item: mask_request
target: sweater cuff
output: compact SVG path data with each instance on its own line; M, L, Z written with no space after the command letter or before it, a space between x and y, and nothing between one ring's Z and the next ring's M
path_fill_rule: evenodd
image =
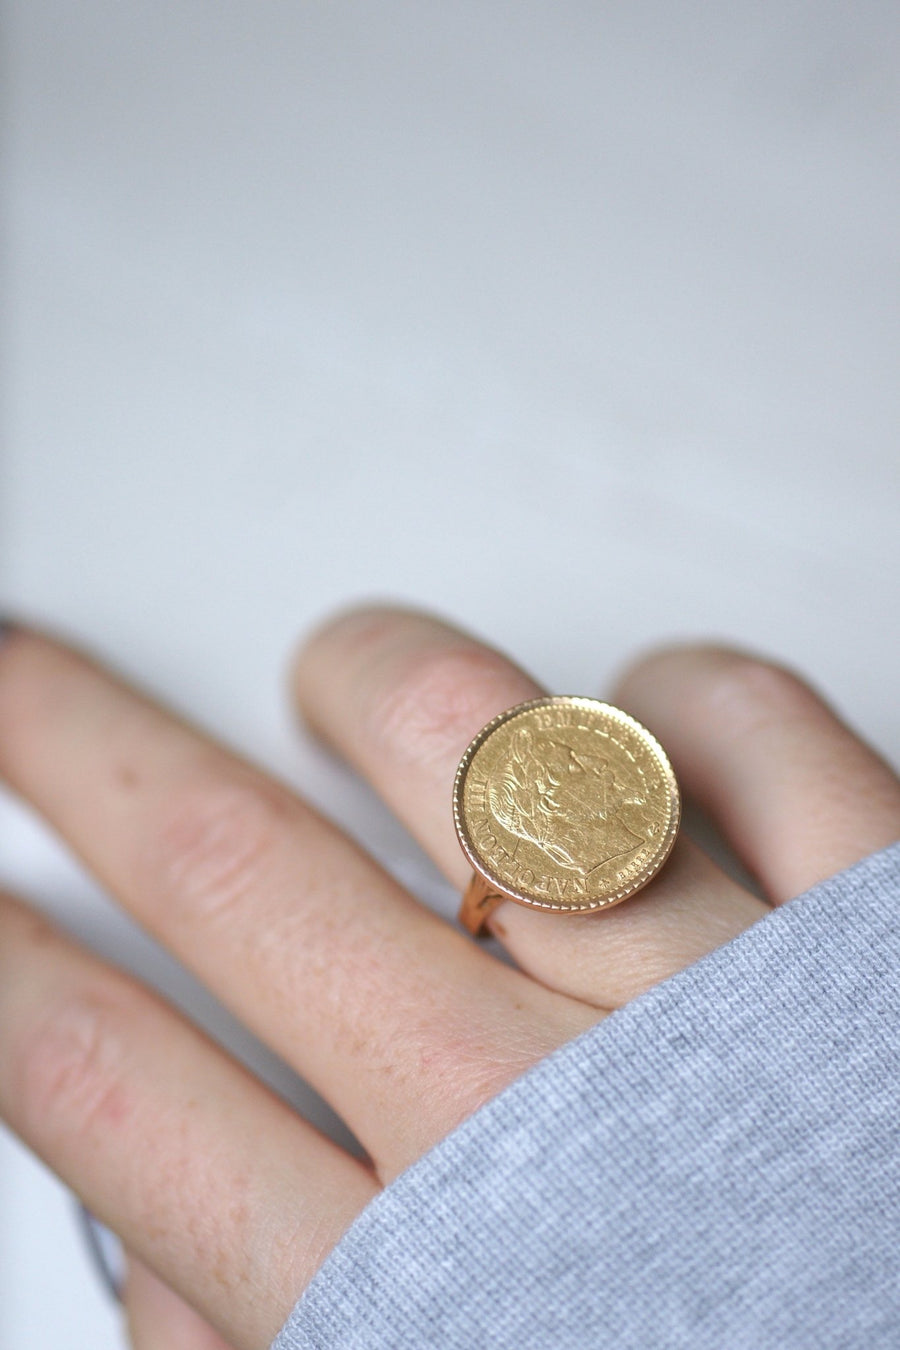
M588 1347L786 1350L875 1350L900 1344L900 1151L897 1126L900 1056L900 842L861 861L773 911L741 935L655 987L531 1068L391 1183L354 1222L301 1297L271 1350L584 1350Z

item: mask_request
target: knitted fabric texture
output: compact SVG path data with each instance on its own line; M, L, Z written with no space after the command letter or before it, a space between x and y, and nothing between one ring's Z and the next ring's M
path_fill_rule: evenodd
M345 1234L296 1305L272 1350L613 1350L877 1350L900 1347L900 842L777 908L742 935L644 994L538 1064L478 1111L380 1193Z

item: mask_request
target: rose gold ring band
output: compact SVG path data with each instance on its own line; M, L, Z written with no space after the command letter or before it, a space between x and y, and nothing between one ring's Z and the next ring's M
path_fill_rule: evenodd
M458 917L460 923L474 936L488 936L486 922L492 912L510 897L502 893L477 872L473 873L463 897Z

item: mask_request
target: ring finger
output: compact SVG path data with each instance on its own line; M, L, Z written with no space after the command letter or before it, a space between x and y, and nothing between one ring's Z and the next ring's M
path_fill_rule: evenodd
M471 874L454 834L450 806L452 782L458 761L471 737L500 710L542 693L533 680L504 657L455 628L417 611L369 606L337 617L311 636L300 652L293 671L294 694L306 719L371 782L460 889ZM510 902L495 910L488 923L525 970L547 985L600 1007L615 1007L745 929L769 908L742 888L683 836L662 873L632 900L600 914L549 916Z

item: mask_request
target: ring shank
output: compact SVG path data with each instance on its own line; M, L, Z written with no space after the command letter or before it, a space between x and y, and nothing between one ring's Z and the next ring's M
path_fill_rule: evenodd
M504 894L477 872L474 872L463 897L458 917L461 924L474 936L487 936L485 925L491 913L510 897Z

